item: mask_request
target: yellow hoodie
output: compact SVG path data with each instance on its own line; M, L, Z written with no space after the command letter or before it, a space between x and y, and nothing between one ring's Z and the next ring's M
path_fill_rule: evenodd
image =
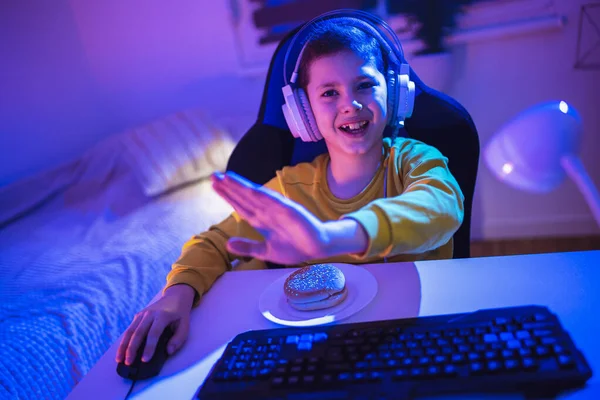
M383 160L371 181L361 193L350 199L338 199L329 190L326 178L326 170L329 160L328 153L319 156L312 162L284 168L265 186L300 204L322 221L329 221L344 218L353 218L365 228L369 238L369 246L364 254L351 254L313 261L296 267L308 264L331 262L360 264L382 262L386 257L389 262L452 258L452 237L462 222L464 214L463 195L457 182L448 169L447 159L435 148L415 140L403 138L390 139L385 138ZM210 227L208 231L194 236L184 244L181 254L168 275L165 290L172 285L184 283L194 288L197 294L194 304L198 304L200 298L224 272L232 269L232 264L236 259L240 262L234 269L265 269L267 264L257 259L244 260L226 251L226 241L232 237L245 237L262 241L260 234L234 212L222 222ZM387 193L383 196L385 174Z

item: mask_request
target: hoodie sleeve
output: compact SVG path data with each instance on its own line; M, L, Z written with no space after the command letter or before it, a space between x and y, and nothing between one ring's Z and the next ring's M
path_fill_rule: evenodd
M400 188L401 193L396 196L378 199L358 210L340 217L354 219L363 226L369 237L369 244L365 253L353 255L356 260L363 260L373 257L386 257L402 254L416 254L434 250L448 242L461 225L464 215L464 197L458 183L448 169L447 160L436 148L417 141L410 141L392 151L389 161L395 168L388 168L388 182L393 182L396 187Z

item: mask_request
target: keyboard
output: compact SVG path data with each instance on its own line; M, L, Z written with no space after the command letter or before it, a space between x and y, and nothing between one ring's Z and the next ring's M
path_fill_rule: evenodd
M470 313L299 328L279 328L241 333L231 341L196 394L198 399L374 399L407 399L423 396L469 393L517 393L529 396L553 396L564 390L581 387L593 374L584 356L576 347L556 316L543 306L524 306L483 310Z

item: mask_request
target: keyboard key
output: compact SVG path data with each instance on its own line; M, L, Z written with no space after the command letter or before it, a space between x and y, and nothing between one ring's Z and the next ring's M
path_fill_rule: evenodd
M276 368L274 372L276 373L274 374L281 375L285 374L287 370L286 367L280 367Z
M518 339L527 339L531 337L529 332L524 330L520 330L515 333L515 337Z
M395 370L393 375L393 379L397 380L400 379L405 379L409 377L408 373L406 369L399 369Z
M526 356L530 356L532 353L530 348L520 348L518 351L520 356L524 357Z
M485 344L481 343L478 343L472 346L472 347L474 351L482 353L485 351L486 351L487 347Z
M479 362L474 362L469 365L469 367L471 372L476 374L482 372L483 370L483 364Z
M502 365L497 361L489 361L487 364L487 369L492 372L495 372L501 369Z
M367 377L366 373L362 372L355 372L353 377L355 381L361 381L366 379Z
M546 346L538 346L535 350L536 354L539 356L545 356L549 354L550 352L548 347Z
M344 373L340 373L338 376L338 380L343 381L349 381L353 379L353 374L346 372Z
M439 354L439 350L436 348L428 348L427 350L426 348L425 354L429 356L435 356Z
M537 368L538 364L533 358L526 357L528 358L522 358L522 363L523 367L527 370L534 370Z
M286 340L286 344L297 344L300 338L296 335L290 335L292 336L288 336Z
M315 333L315 335L313 337L313 341L316 342L321 342L327 340L328 337L326 333L318 332L320 333Z
M558 358L558 362L561 367L569 367L575 364L574 358L568 355L560 355Z
M458 371L457 370L455 366L451 364L447 365L446 365L443 370L443 374L447 376L451 376L457 374Z
M373 371L369 373L368 372L367 378L368 380L373 382L382 380L383 376L383 375L381 372L377 371Z
M284 378L280 376L279 376L277 377L276 377L271 381L274 386L279 386L283 384L284 380Z
M297 349L300 351L308 351L312 349L312 342L306 341L302 341L298 343L298 345Z
M554 337L543 337L540 339L540 343L543 345L553 345L557 343L557 339Z
M456 363L460 363L467 360L463 354L453 354L451 358L452 362Z
M552 347L552 351L556 354L560 354L566 352L565 348L562 346L558 344L556 344Z
M515 359L507 359L509 360L505 360L504 365L505 368L510 371L515 369L519 367L519 362Z
M420 365L428 365L431 361L432 360L428 357L421 357L418 362L419 362Z

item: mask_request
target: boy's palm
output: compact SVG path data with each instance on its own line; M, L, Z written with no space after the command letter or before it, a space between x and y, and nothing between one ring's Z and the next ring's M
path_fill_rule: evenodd
M236 255L254 257L262 260L289 265L323 257L325 255L326 237L323 223L302 206L276 192L264 187L260 187L234 174L229 174L222 177L213 177L213 186L217 193L232 205L239 215L262 234L265 240L261 242L243 238L232 238L228 243L228 250Z

